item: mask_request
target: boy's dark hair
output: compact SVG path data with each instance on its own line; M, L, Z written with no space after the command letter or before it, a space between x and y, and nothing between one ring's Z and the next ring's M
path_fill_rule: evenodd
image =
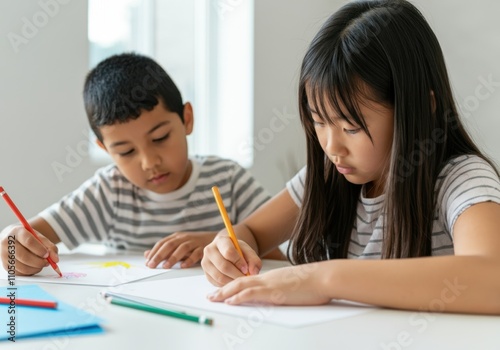
M151 58L134 53L126 53L112 56L104 60L88 73L85 81L83 94L86 113L91 127L98 139L102 142L102 136L100 132L100 127L117 123L123 123L139 117L143 110L152 110L159 102L160 97L168 110L178 114L183 122L183 104L181 95L176 85L163 68Z

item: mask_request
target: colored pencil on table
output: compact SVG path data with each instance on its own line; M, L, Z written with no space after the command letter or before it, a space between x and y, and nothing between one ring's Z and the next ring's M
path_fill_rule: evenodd
M200 316L192 315L182 312L169 310L148 305L141 303L128 300L120 298L112 297L107 296L106 299L108 301L112 304L131 308L135 309L159 314L202 324L211 325L213 324L213 320L205 316Z
M0 297L0 304L8 304L15 303L16 306L29 306L33 307L50 308L54 309L57 308L57 302L53 301L35 300L18 298L12 299L4 297Z
M233 244L237 250L241 258L245 261L244 256L239 245L238 240L235 234L230 220L226 210L221 196L219 190L217 186L213 186L212 189L213 194L221 215L226 228L228 232L230 238ZM249 272L245 273L248 277Z
M5 191L3 187L0 186L0 194L4 199L14 213L21 222L25 229L28 231L43 245L40 239L36 233L21 213L9 196ZM47 260L52 267L58 274L62 278L62 273L57 265L49 256Z

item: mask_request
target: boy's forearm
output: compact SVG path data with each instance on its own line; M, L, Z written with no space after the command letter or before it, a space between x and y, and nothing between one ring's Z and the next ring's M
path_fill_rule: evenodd
M416 310L471 313L500 314L500 258L488 258L476 256L448 256L446 257L435 257L404 259L378 260L333 260L316 264L318 269L314 272L320 280L320 287L329 292L331 297L335 299L344 299L391 308Z
M42 218L37 216L29 220L29 222L33 229L43 235L55 244L56 244L62 241L60 239L50 224Z

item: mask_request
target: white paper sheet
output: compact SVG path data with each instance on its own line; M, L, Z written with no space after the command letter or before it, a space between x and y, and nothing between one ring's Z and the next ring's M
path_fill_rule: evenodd
M319 306L272 306L268 305L250 306L234 306L209 301L206 296L217 289L206 280L205 276L187 277L154 281L147 281L106 289L103 294L142 302L156 306L162 306L167 307L173 305L175 309L180 310L179 306L189 307L214 312L226 314L247 319L258 318L264 322L289 327L300 327L348 317L372 311L371 307L353 303L333 302L327 305Z
M55 271L50 266L45 268L37 274L33 276L16 276L16 280L37 283L43 282L50 283L101 286L117 286L126 283L140 280L170 271L169 269L152 269L145 266L145 260L143 256L130 255L102 256L82 254L72 254L68 255L60 255L60 261L58 265L64 277L59 277ZM4 270L3 278L7 278L7 274Z

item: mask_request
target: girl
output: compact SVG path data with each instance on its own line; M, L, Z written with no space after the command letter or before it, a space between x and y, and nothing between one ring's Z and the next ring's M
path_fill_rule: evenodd
M401 309L500 314L500 184L498 172L469 137L458 117L442 53L436 37L420 12L411 4L402 0L350 2L327 20L311 44L303 60L299 86L300 113L307 140L307 166L290 181L285 189L235 228L245 257L241 259L226 233L222 232L205 250L202 265L209 282L223 287L209 297L212 301L224 301L229 304L258 303L309 305L328 303L332 299L343 299ZM261 256L290 238L289 257L296 266L275 270L259 275ZM250 277L238 278L249 272Z

